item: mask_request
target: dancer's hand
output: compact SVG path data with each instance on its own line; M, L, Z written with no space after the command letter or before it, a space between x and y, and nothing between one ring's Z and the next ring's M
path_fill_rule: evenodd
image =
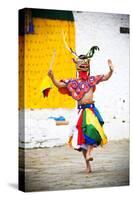
M50 70L48 71L48 75L52 80L54 77L54 75L52 70Z
M112 62L109 58L108 60L108 64L110 71L113 71L114 69L114 67Z

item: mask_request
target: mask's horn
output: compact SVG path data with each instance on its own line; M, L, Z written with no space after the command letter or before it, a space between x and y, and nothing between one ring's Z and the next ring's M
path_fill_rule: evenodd
M89 57L87 58L92 58L96 50L100 51L98 50L100 50L98 46L95 46L91 47L91 48L87 54L85 55Z
M69 52L77 58L78 58L78 56L74 50L73 52L73 49L69 47L66 41L64 32L62 31L63 40L66 48Z

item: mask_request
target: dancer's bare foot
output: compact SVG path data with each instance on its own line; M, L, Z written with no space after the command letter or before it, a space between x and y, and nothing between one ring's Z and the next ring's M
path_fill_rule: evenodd
M91 173L93 171L88 168L87 167L85 171L88 173Z
M93 157L90 156L86 158L86 160L87 162L92 161L93 161Z
M91 166L89 161L86 161L86 171L87 173L91 173L92 171Z

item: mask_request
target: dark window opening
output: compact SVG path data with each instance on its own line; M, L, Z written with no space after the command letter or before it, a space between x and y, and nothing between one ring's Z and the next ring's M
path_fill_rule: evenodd
M129 34L129 28L127 27L120 27L120 33L127 34Z

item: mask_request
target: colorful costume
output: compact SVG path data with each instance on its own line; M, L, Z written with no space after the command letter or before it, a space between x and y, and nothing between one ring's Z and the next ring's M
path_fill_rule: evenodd
M87 145L92 145L96 147L99 145L103 145L107 143L107 138L104 132L103 127L104 122L98 110L93 103L91 104L82 104L78 105L78 110L79 108L80 113L77 124L76 125L76 129L78 132L77 136L77 140L78 150L87 149ZM96 85L103 79L104 75L90 76L88 76L89 66L89 62L91 57L92 58L96 50L99 50L99 47L95 46L92 47L86 55L82 55L78 56L71 48L69 48L64 38L64 42L66 47L76 58L76 61L74 58L73 61L75 62L77 70L79 74L79 78L66 80L61 80L61 82L65 83L66 87L59 88L59 92L70 95L74 99L78 101L78 103L83 99L84 95L90 91L90 89L93 89L92 93L93 92L94 92L96 88ZM43 94L45 94L45 92L46 88L50 88L49 84L47 84L47 87L42 87ZM71 143L72 138L72 134L70 137L69 143Z
M67 94L73 97L73 99L77 100L77 101L81 100L86 92L89 92L90 88L94 88L93 89L94 92L96 88L96 84L98 84L103 77L103 75L92 76L88 76L90 77L84 75L84 79L79 78L75 79L65 80L66 81L62 80L60 81L63 82L66 84L66 88L60 88L59 91L60 92L63 94ZM83 72L82 73L83 75Z
M86 105L82 105L78 106L83 108L79 108L82 109L81 113L78 120L76 127L78 130L78 137L77 144L79 145L88 144L86 145L91 145L95 146L95 147L99 145L103 145L107 143L107 138L105 134L102 125L103 127L104 122L98 110L95 106L94 104L87 104Z
M77 124L76 123L76 128L78 131L77 144L79 150L79 147L87 149L87 145L92 145L96 147L96 146L101 145L101 146L107 143L107 138L105 134L102 125L103 127L104 122L98 110L95 106L94 104L81 104L77 106L79 107L78 108L80 112L80 113ZM82 99L86 92L87 93L92 87L94 92L96 88L96 84L98 84L103 77L103 75L91 76L85 76L85 74L87 74L82 72L82 78L84 73L84 79L79 78L79 79L64 80L60 80L66 84L66 88L60 89L59 90L61 93L70 95L71 96L76 100L78 100Z

